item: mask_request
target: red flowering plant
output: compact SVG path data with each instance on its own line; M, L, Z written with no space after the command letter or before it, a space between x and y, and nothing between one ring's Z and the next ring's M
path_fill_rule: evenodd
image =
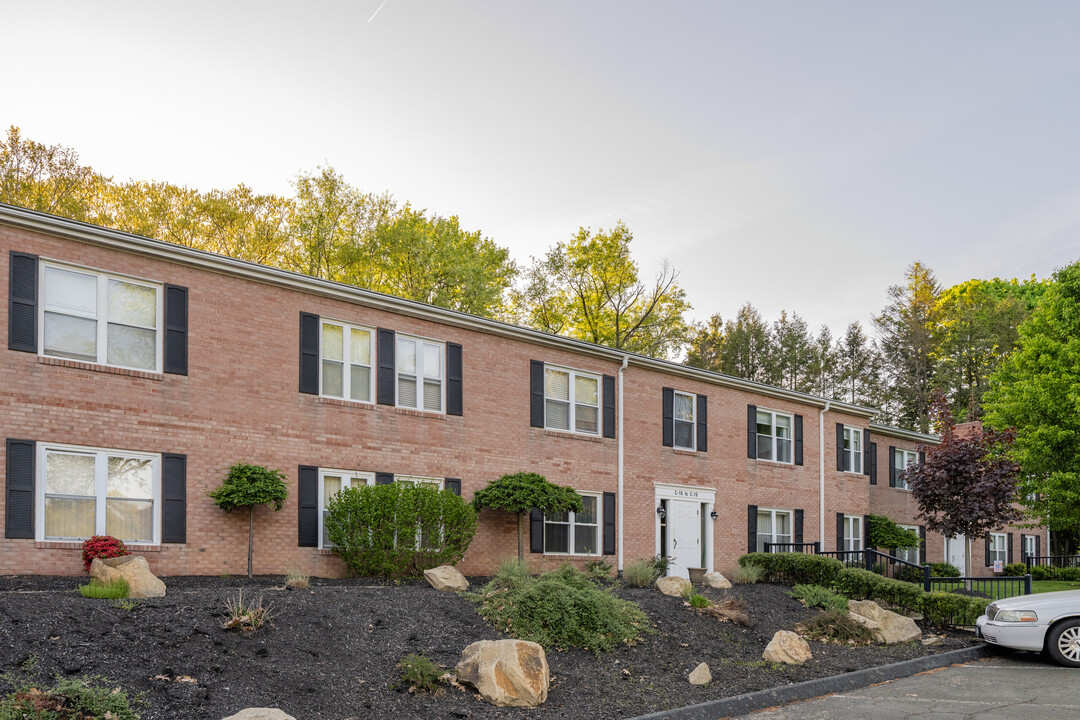
M122 541L111 536L93 536L82 543L82 557L84 564L84 572L89 572L93 558L115 558L131 554Z

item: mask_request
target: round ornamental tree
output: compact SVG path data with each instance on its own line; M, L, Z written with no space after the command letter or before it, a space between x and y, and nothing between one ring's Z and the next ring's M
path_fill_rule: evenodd
M473 507L478 511L487 508L507 511L516 514L517 520L518 560L524 562L523 539L523 525L525 515L536 508L547 514L551 514L571 511L579 513L583 511L583 503L581 497L573 488L556 485L547 481L544 476L530 472L521 472L502 476L474 494Z
M229 470L221 485L215 490L208 493L218 507L228 513L236 509L246 507L249 511L248 577L252 578L253 540L253 512L256 505L270 505L276 513L282 509L288 494L285 482L285 475L279 470L271 470L261 466L242 463L235 463Z

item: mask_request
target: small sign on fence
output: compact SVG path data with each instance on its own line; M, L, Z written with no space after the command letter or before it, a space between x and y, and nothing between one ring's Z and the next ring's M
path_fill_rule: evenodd
M993 570L995 573L999 573L1003 572L1003 561L999 560L995 560L993 564Z

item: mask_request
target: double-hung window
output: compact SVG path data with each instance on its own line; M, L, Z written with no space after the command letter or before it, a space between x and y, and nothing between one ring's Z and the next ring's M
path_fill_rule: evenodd
M109 535L130 543L157 544L160 536L160 455L81 447L43 444L39 446L38 473L37 535L39 540L83 540L95 535Z
M414 337L398 335L396 353L397 377L397 406L400 407L440 413L444 411L444 367L445 347L443 343Z
M908 489L908 487L904 473L908 467L918 464L918 454L914 451L897 448L894 452L892 460L896 478L895 487L902 489Z
M1036 535L1023 535L1023 553L1025 561L1029 558L1035 557L1037 554L1037 549L1036 545L1037 537Z
M921 564L920 559L920 547L918 545L910 547L897 548L894 555L898 558L914 564ZM912 525L897 525L901 528L919 534L919 530L918 526Z
M599 497L582 493L583 511L579 513L572 511L546 515L544 526L544 552L551 554L600 555L600 528L601 522Z
M674 391L673 396L673 440L674 447L689 450L695 450L696 435L695 428L695 407L696 395L682 392Z
M574 370L545 366L545 380L544 384L545 402L545 428L595 435L599 434L599 376L580 372Z
M862 460L863 450L862 445L863 437L863 433L862 429L855 427L844 426L843 431L843 446L842 450L844 471L849 472L858 473L862 473Z
M849 552L861 551L863 548L862 541L863 539L862 526L863 517L856 515L844 515L844 530L843 534L844 546L842 549Z
M372 401L374 376L371 365L372 347L372 331L368 329L323 319L321 323L320 345L321 371L320 388L323 396L368 403Z
M757 458L787 463L792 463L792 440L793 416L789 414L760 409L757 409Z
M1007 535L1004 533L990 533L989 544L989 555L988 559L990 567L999 560L1004 565L1007 561Z
M757 552L765 552L767 543L775 543L788 544L792 542L792 513L788 510L759 509L757 517ZM773 548L772 552L790 551L790 548Z
M131 369L161 372L162 285L49 263L41 263L40 276L42 288L40 350L42 355Z
M374 475L370 473L363 473L354 471L326 469L319 468L319 528L320 548L328 548L332 547L327 531L325 522L328 512L330 501L343 490L355 486L370 485L374 484Z

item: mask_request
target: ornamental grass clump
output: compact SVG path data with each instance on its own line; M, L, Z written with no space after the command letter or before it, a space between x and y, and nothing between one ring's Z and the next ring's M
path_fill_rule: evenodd
M85 597L95 599L120 599L127 598L129 591L129 584L127 580L123 578L118 578L105 582L102 581L97 578L93 578L88 584L79 587L79 592Z
M84 565L84 572L89 572L93 559L97 558L106 559L130 555L129 551L121 540L111 536L98 536L94 535L82 543L82 558Z
M617 598L610 590L600 587L584 573L570 566L536 577L522 578L520 571L510 571L504 563L504 570L476 596L479 614L496 629L518 639L536 642L547 648L562 649L576 647L590 650L598 654L622 644L632 644L638 641L643 633L650 631L648 619L643 610L635 603Z
M625 583L634 587L650 587L655 580L653 564L649 560L639 559L626 564L623 570L622 578Z
M849 599L829 588L817 585L797 584L787 594L792 597L801 600L807 608L819 607L827 611L847 611Z
M235 599L230 599L226 601L225 611L226 619L222 624L222 628L228 630L238 630L244 633L253 633L268 624L272 625L273 604L264 605L262 595L253 602L245 602L241 589Z

